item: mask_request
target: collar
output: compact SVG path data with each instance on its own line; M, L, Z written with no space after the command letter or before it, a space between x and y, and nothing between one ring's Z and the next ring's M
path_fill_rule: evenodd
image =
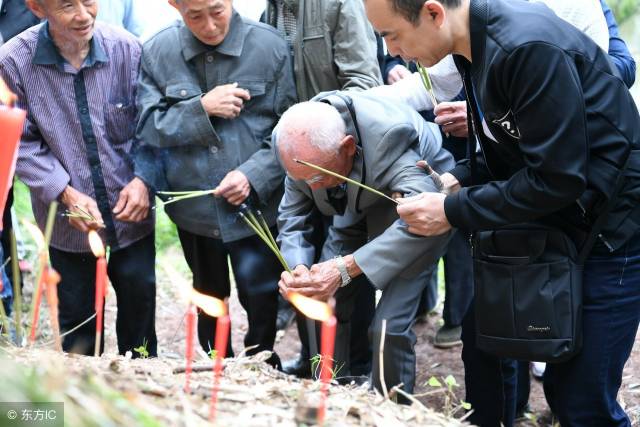
M471 0L469 12L470 16L469 20L472 62L472 72L475 74L483 69L487 34L489 5L487 0Z
M245 39L248 32L249 28L244 22L241 16L233 8L232 16L230 20L229 31L222 42L216 46L206 45L196 38L187 26L184 23L181 28L182 50L185 61L190 61L197 56L209 51L213 50L219 53L231 56L240 56L242 52Z
M66 61L61 55L52 38L49 31L49 25L47 21L40 27L35 53L32 62L37 65L55 65L63 72ZM85 59L82 68L91 67L98 63L108 63L108 58L102 46L102 37L97 24L94 28L94 35L90 42L89 54Z

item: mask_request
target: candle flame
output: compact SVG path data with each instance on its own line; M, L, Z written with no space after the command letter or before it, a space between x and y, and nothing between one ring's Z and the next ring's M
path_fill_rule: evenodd
M105 257L105 251L103 243L99 235L95 230L90 230L88 236L89 244L93 253L96 258Z
M61 277L59 273L54 269L52 267L48 267L46 270L45 283L46 281L47 286L57 285L61 281Z
M217 298L202 294L192 289L191 295L191 299L192 303L201 309L210 316L218 318L227 314L227 308L225 302Z
M45 249L45 239L43 234L41 230L34 224L28 221L22 220L23 224L31 236L35 243L39 253L43 252Z
M307 297L295 292L288 292L287 296L290 302L301 312L307 317L319 321L323 322L329 319L332 315L332 307L327 303Z
M12 92L10 90L4 81L0 77L0 102L5 105L9 106L13 106L13 105L17 99L17 96Z

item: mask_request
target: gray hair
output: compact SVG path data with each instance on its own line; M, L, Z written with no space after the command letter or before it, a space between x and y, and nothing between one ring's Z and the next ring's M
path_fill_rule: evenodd
M281 151L291 154L302 144L306 144L323 154L330 155L336 155L339 150L341 140L346 136L346 126L338 111L329 104L322 102L307 101L292 106L283 114L278 124L278 147Z

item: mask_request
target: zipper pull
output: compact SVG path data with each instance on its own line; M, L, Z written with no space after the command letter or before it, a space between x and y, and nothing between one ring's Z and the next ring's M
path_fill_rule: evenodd
M598 237L602 242L609 250L611 252L615 251L614 250L614 249L604 237L601 232L599 235L598 233Z

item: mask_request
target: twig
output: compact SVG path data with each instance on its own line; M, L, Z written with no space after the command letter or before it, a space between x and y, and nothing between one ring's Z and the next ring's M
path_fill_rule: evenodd
M294 159L295 162L299 163L317 170L321 172L332 176L345 181L349 183L357 186L381 197L385 198L394 203L399 204L396 200L380 191L366 185L344 176L329 170L308 162L298 159Z
M60 338L62 338L72 333L86 324L96 317L96 313L93 313L92 315L81 323L77 325L73 328L61 334L60 333ZM55 340L53 340L37 346L35 347L40 348L41 348L49 346L53 344L55 344Z
M397 386L393 386L393 390L409 400L413 403L417 404L420 407L426 411L430 410L420 402L420 401L410 394L404 391L400 388Z
M383 392L384 397L388 400L389 396L385 380L384 371L384 345L386 334L386 319L382 319L382 324L380 341L379 352L379 366L381 387Z

